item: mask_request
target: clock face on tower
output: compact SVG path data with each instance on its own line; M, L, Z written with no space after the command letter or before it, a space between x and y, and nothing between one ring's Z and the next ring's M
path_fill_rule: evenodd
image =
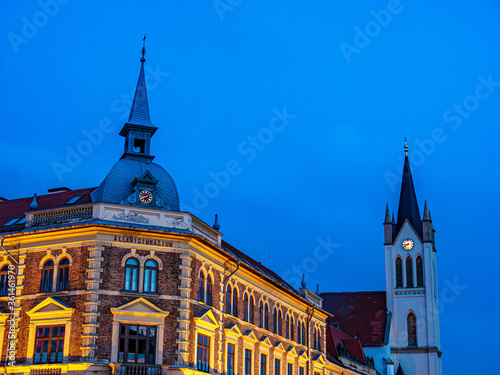
M408 238L404 240L403 239L402 245L403 249L408 251L412 249L414 246L414 241L412 239Z
M153 195L151 191L147 190L143 190L139 192L139 201L142 203L147 204L151 203L153 199Z

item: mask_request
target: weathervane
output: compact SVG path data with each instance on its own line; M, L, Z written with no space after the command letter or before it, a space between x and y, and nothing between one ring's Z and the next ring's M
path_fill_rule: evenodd
M143 40L142 55L141 62L144 62L145 61L145 57L144 57L146 52L145 45L146 35L145 33Z
M405 156L409 155L408 154L408 150L407 139L405 136L405 147L404 145L405 151Z

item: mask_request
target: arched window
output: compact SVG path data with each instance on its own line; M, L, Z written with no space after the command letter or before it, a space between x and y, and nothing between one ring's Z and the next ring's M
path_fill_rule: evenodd
M286 316L285 323L285 337L288 339L290 335L290 321L288 313Z
M412 260L410 256L409 255L406 259L406 285L408 288L412 288L414 286L413 281L413 273Z
M129 258L126 262L125 283L125 290L128 291L138 291L138 279L139 263L137 259L133 258Z
M52 291L54 267L54 262L51 260L47 260L44 264L42 269L41 292L48 292Z
M262 300L259 304L259 326L260 328L264 328L264 310Z
M59 262L58 269L57 290L59 291L63 291L68 289L69 271L69 260L68 258L64 258Z
M248 294L245 293L244 295L243 306L243 320L248 322L249 321L248 316Z
M203 302L204 302L205 290L205 278L204 274L202 270L200 270L199 277L198 301Z
M290 319L290 337L289 337L292 341L294 338L294 328L293 323L294 325L293 316L291 316Z
M0 270L0 296L7 296L8 294L8 273L9 267L10 266L6 265Z
M278 322L277 333L280 335L282 335L282 315L281 310L278 310Z
M305 345L306 343L306 332L304 322L302 322L302 344Z
M320 330L318 327L317 332L317 350L320 351L321 351L321 339Z
M273 310L273 333L277 333L277 311L275 307Z
M233 314L232 315L236 317L238 316L238 292L236 287L234 288L233 289L233 307L232 305L233 310Z
M210 274L207 274L206 293L206 304L210 306L212 306L212 282Z
M254 300L253 296L250 296L249 307L249 322L253 324L254 322Z
M158 267L157 262L151 259L146 261L144 268L144 292L155 293L157 292L157 287Z
M269 330L269 323L268 325L269 319L269 310L267 302L265 305L264 312L264 328L267 330Z
M297 320L297 343L301 344L301 324L300 320Z
M417 346L417 335L416 318L414 314L410 312L410 313L407 318L408 341L408 346Z
M402 266L402 262L401 258L397 257L395 262L396 270L396 287L403 287L403 281Z
M313 349L316 350L317 350L317 330L315 327L313 330Z
M416 259L416 263L417 281L417 287L423 287L424 285L423 265L422 257L420 256L419 255Z
M225 300L226 308L226 314L231 314L232 309L231 308L231 303L232 293L230 285L228 285L226 289L226 302Z

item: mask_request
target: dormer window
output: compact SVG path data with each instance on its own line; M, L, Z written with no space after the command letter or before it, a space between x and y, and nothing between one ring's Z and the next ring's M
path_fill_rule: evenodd
M144 153L145 149L145 140L143 139L139 139L135 138L134 141L134 152L139 153Z

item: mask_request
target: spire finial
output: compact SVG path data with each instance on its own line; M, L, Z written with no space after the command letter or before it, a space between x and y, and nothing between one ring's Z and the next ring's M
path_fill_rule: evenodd
M33 198L32 202L29 207L30 207L30 210L34 210L38 209L37 196L37 195L35 192Z
M215 220L213 226L214 229L216 230L220 230L219 217L219 215L217 214L215 214Z
M305 288L306 286L306 282L305 275L304 273L302 279L301 284L302 288Z
M408 154L408 150L407 139L405 136L405 147L404 145L405 152L405 156L409 155Z
M143 39L142 56L141 60L140 60L141 62L145 62L145 55L146 51L145 46L146 34L145 34Z

